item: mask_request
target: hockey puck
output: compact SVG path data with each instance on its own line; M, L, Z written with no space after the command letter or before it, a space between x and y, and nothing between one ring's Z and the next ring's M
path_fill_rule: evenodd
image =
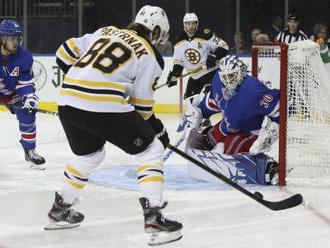
M257 192L255 192L254 195L255 195L257 199L263 199L263 195L261 193Z

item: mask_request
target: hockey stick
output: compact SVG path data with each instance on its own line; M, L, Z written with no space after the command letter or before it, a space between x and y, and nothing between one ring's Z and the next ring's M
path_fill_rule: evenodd
M195 70L182 75L182 76L177 77L172 81L176 81L180 79L181 78L183 78L192 74L203 71L206 71L207 69L205 65L203 65L203 66ZM165 83L155 87L154 90L156 90L165 86L168 85L168 82ZM214 67L209 69L210 71L216 68L217 66L217 65Z
M301 204L303 200L303 198L301 194L296 194L286 199L279 201L274 202L268 201L263 199L263 195L259 192L257 191L253 193L252 193L234 182L229 179L220 173L214 171L199 161L195 159L186 153L180 150L174 146L170 144L167 147L183 157L197 165L199 167L207 171L213 175L226 183L230 185L242 193L253 199L259 203L270 209L275 211L288 209L297 206Z
M183 133L183 134L180 138L174 145L176 148L179 147L180 144L184 141L185 137L185 133ZM165 162L170 156L173 152L174 151L170 149L164 157L163 162Z
M208 70L209 71L211 71L217 68L218 66L218 61L215 66L209 69L206 68L206 65L204 65L201 67L195 70L182 75L182 76L177 77L172 81L176 81L180 79L195 73ZM165 86L168 85L168 82L165 83L158 86L154 87L154 90L156 90Z
M58 116L58 112L48 111L50 110L38 109L33 109L30 111L35 112L42 113L51 115ZM25 107L18 105L12 104L8 104L0 102L0 105L3 105L8 107L11 108L23 109Z
M176 81L180 79L181 78L183 78L190 75L201 71L205 71L207 69L204 67L205 66L201 67L195 70L182 75L182 76L177 77L172 81ZM165 86L168 85L168 82L165 83L158 86L154 87L154 90L156 90Z

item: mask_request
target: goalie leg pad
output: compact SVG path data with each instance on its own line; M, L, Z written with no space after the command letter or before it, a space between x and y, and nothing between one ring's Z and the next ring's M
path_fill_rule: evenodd
M267 158L266 156L262 154L255 156L250 155L246 153L229 155L225 154L222 154L210 151L206 151L194 149L189 149L188 154L194 158L202 162L206 166L217 172L222 174L231 180L238 183L253 184L267 185L268 184L265 179L266 170ZM190 176L196 179L213 182L219 182L219 179L210 174L201 168L190 162L188 164L188 171Z
M258 138L255 141L251 147L250 146L249 152L254 155L256 154L269 152L274 142L278 139L279 135L279 126L276 122L272 121L266 116L263 122L261 130L260 130Z

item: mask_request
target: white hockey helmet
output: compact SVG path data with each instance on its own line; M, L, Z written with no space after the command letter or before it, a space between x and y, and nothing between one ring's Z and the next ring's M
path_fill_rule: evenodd
M184 31L189 35L188 31L187 31L185 23L188 22L197 22L197 24L195 32L197 31L198 27L198 23L199 23L197 15L194 13L186 13L184 16L183 21Z
M233 94L236 88L241 84L245 77L247 73L247 66L236 55L227 55L227 56L221 59L219 63L219 75L224 87L227 91L226 90L226 95L230 96L230 94Z
M169 35L169 31L170 27L167 16L165 12L162 8L155 6L146 5L140 9L135 18L134 22L142 25L149 29L151 32L156 28L154 27L159 26L160 30L160 34L157 40L153 41L152 41L151 37L152 33L150 36L150 39L154 45L160 44L164 44L167 40Z

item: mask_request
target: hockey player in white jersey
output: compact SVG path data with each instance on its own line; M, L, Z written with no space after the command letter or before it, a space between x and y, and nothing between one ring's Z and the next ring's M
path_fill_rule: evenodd
M152 110L154 104L153 93L153 88L157 83L164 66L164 61L153 45L164 42L168 39L169 25L166 13L159 7L146 5L138 12L134 22L125 29L119 29L113 26L101 28L92 34L87 34L82 37L68 39L57 51L57 61L62 70L66 72L58 103L59 107L59 116L74 155L73 160L67 163L64 173L64 180L61 191L55 193L55 201L48 215L51 223L44 229L48 230L75 227L80 225L84 218L83 214L72 209L85 185L92 170L100 165L105 156L104 143L108 141L130 154L135 155L138 163L137 178L142 196L140 200L144 215L145 225L145 231L152 234L150 245L158 245L178 240L182 237L181 232L182 227L181 223L164 218L161 211L167 204L162 198L164 180L162 162L165 148L169 142L168 135L164 126L160 120L156 118Z
M206 84L210 84L217 68L215 66L217 61L228 54L229 48L226 42L217 36L218 35L209 29L198 29L199 22L196 13L186 13L183 19L184 33L174 47L174 53L173 57L174 61L174 65L167 78L168 86L171 87L178 83L174 80L179 77L184 69L188 72L196 71L197 72L192 74L188 81L184 97L186 99L193 95L200 93L203 88Z

